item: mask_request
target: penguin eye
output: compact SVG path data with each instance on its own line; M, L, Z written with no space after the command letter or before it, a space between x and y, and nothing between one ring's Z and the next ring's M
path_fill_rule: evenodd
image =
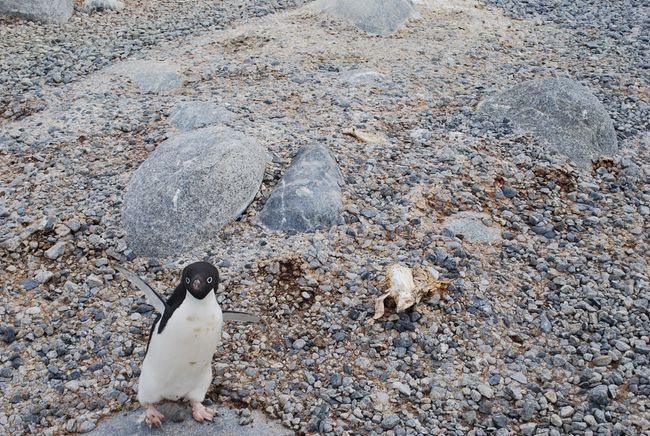
M207 283L209 284L212 283L213 279L212 277L208 277L207 279Z
M188 277L187 276L185 280L186 284L189 284L190 282L190 278Z

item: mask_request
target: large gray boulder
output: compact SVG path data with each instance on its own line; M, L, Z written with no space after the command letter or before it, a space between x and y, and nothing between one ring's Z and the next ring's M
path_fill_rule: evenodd
M346 21L350 22L360 29L372 34L383 36L388 36L395 32L403 22L409 18L418 16L417 11L411 1L407 0L317 0L312 7L316 10Z
M74 7L73 0L0 0L0 15L8 15L15 16L29 20L50 23L61 24L67 22L73 14Z
M127 188L123 221L129 246L136 254L162 257L184 252L205 241L215 238L217 231L240 215L254 198L261 184L267 157L266 150L257 142L241 133L225 127L209 127L172 137L158 146L133 174Z
M272 230L293 230L303 232L312 232L333 225L341 223L341 212L343 208L340 187L344 181L338 166L327 147L321 144L305 146L299 150L283 177L268 199L261 213L260 218L263 225Z
M567 156L582 167L588 167L593 158L603 154L610 155L616 152L618 147L616 136L612 121L604 107L590 91L572 80L560 78L550 78L527 81L506 90L486 100L479 105L479 111L499 122L509 118L516 130L530 133L553 149Z
M234 114L230 111L215 104L210 102L194 101L182 102L174 106L171 111L169 121L173 126L182 131L186 131L218 123L226 123L231 120Z

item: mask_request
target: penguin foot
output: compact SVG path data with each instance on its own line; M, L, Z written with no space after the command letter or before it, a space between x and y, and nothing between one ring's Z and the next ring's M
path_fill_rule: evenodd
M203 406L201 402L192 400L194 401L190 401L192 409L192 415L195 420L200 422L206 420L212 421L212 420L216 414L216 411Z
M153 426L157 427L161 427L164 419L164 415L155 409L154 405L148 404L150 405L145 405L146 416L145 417L145 422L149 425L150 429Z

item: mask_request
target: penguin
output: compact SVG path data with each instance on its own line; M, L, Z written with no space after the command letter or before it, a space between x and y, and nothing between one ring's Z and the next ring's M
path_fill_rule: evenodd
M216 297L219 281L218 269L208 262L196 262L185 267L181 276L181 281L167 301L136 274L121 267L115 266L129 281L145 293L157 313L151 329L138 383L138 400L145 410L145 422L150 426L161 426L165 416L155 408L155 404L164 400L178 401L182 399L190 401L193 418L198 421L212 420L217 412L202 405L212 380L212 358L221 340L223 321L259 322L260 318L256 315L234 311L223 311L217 301Z

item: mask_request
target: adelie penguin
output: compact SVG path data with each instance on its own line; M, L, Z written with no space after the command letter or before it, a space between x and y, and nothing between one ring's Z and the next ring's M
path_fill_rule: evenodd
M155 407L156 403L165 400L175 401L184 399L189 401L192 409L192 415L197 421L212 420L216 412L205 407L202 403L212 380L212 357L221 340L223 321L260 322L259 317L242 312L222 311L217 301L216 294L219 282L219 271L208 262L198 262L189 265L183 270L180 282L167 302L144 281L135 274L119 266L114 267L133 284L143 291L157 312L150 334L149 340L139 379L138 400L145 409L146 414L145 421L151 426L161 426L164 417Z

